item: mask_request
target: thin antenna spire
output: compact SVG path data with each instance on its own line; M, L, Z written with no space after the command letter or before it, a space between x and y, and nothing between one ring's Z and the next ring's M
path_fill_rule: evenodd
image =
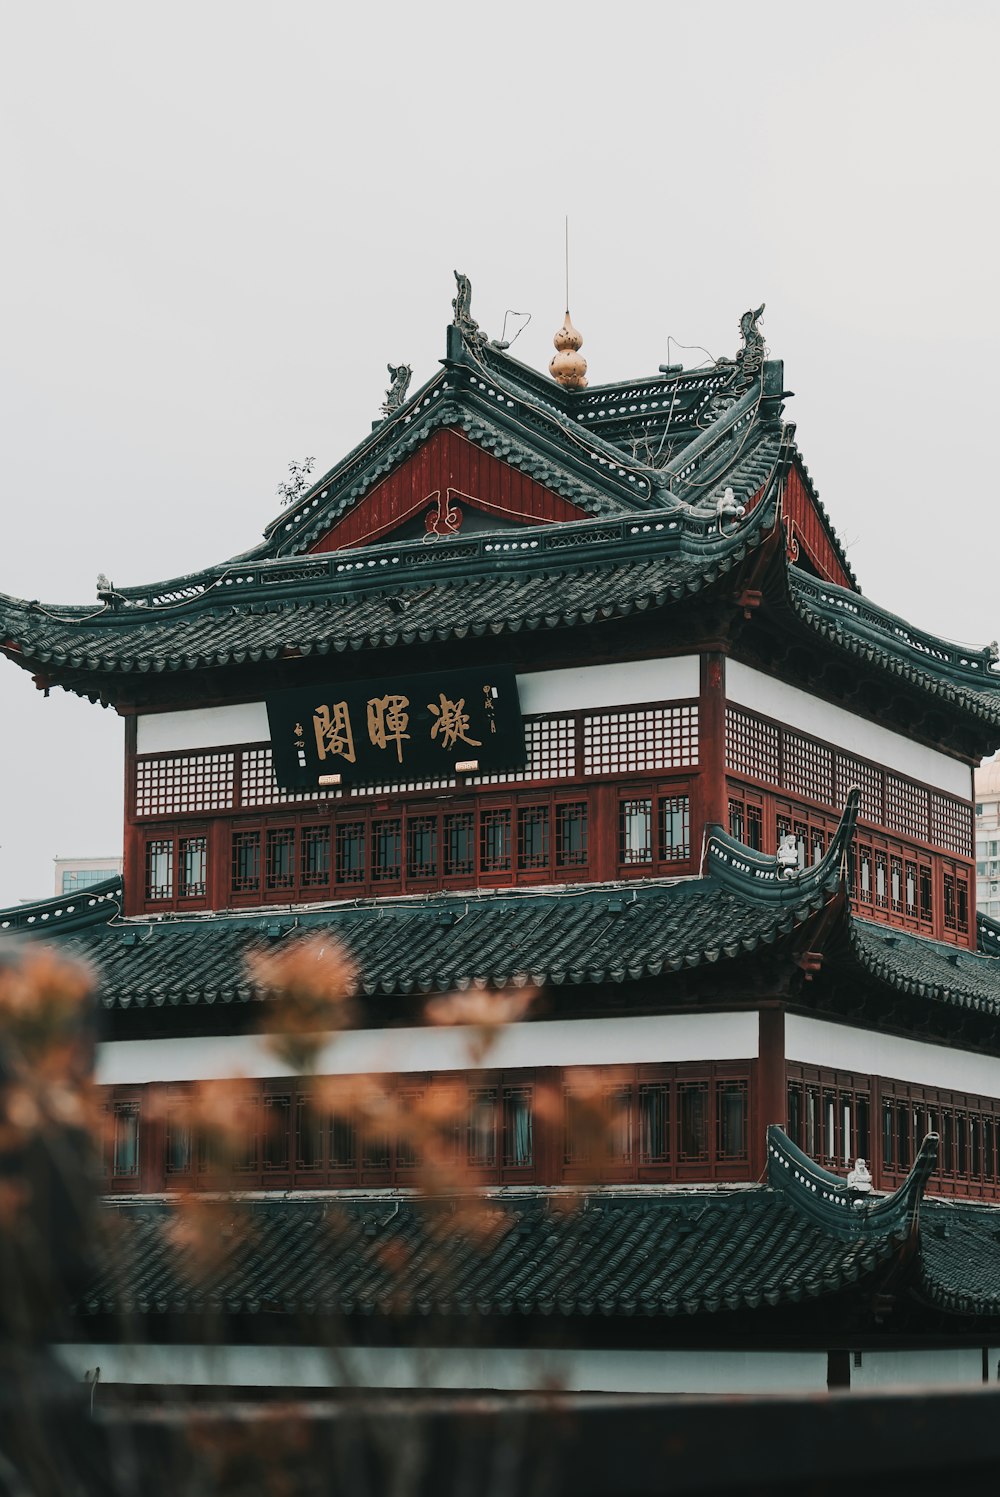
M565 275L566 297L566 311L568 316L569 310L569 244L568 213L565 217Z

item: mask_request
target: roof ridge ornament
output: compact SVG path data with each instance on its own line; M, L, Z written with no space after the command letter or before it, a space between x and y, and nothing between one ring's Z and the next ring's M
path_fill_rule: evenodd
M742 385L751 384L757 377L761 369L766 351L764 339L758 328L758 322L764 311L766 303L762 303L756 310L748 309L740 319L740 329L742 340L742 346L735 357L739 373L737 384Z
M389 388L386 392L386 398L380 409L383 415L387 418L393 415L402 407L405 402L409 385L412 378L412 367L407 364L395 366L388 362L387 367L391 383Z
M453 325L458 328L464 339L478 350L486 340L485 334L471 314L471 304L472 290L470 277L454 269L457 290L452 302L453 314Z

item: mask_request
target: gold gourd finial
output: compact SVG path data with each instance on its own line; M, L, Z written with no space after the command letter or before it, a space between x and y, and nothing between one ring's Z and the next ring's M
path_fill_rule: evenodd
M569 310L569 230L567 213L565 220L566 313L563 325L555 333L553 340L557 352L550 361L549 372L556 382L567 389L584 389L587 385L587 360L578 352L584 339L572 323Z
M556 381L566 389L586 389L587 361L579 351L583 341L582 336L572 323L568 308L562 325L555 334L553 342L557 352L550 361L549 372Z

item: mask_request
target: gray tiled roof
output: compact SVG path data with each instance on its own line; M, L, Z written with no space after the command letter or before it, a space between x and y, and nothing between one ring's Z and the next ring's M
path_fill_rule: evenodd
M831 1294L871 1273L897 1249L894 1237L841 1242L801 1216L786 1198L762 1187L728 1191L657 1193L495 1197L482 1205L496 1214L486 1238L451 1219L450 1202L424 1203L406 1197L238 1202L233 1205L220 1266L203 1279L189 1256L171 1246L171 1206L154 1200L109 1206L116 1219L115 1258L77 1305L78 1314L180 1314L214 1307L231 1314L410 1316L573 1315L670 1317L798 1302Z
M308 1322L326 1317L528 1316L676 1317L773 1308L836 1296L875 1277L906 1240L907 1233L836 1235L799 1211L790 1195L764 1187L665 1190L647 1186L617 1193L611 1188L586 1194L516 1192L480 1198L488 1229L451 1214L456 1201L424 1202L398 1192L354 1197L237 1199L215 1209L218 1260L207 1275L170 1229L175 1207L159 1198L108 1204L114 1220L114 1254L76 1304L77 1315L175 1315L216 1311L232 1315L294 1315ZM907 1282L915 1296L953 1314L994 1316L1000 1313L1000 1209L971 1207L924 1201L916 1261Z
M358 962L361 989L369 995L446 992L478 982L501 985L521 977L552 986L608 981L618 983L730 960L778 940L823 903L820 890L773 906L762 906L711 879L621 888L604 886L537 892L502 891L370 902L311 910L184 918L155 922L101 923L67 937L66 947L95 964L101 1000L109 1008L180 1006L203 1003L244 1003L265 997L248 979L245 961L252 951L324 931L343 941Z
M901 992L994 1015L1000 1013L1000 959L914 935L855 917L850 921L850 940L856 957L866 969L881 981Z

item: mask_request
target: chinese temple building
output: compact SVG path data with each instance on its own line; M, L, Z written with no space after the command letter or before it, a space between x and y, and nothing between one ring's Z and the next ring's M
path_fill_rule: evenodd
M628 384L590 385L568 313L549 376L521 364L472 319L469 281L460 277L441 371L412 395L401 365L371 434L280 512L257 547L207 571L140 587L100 586L98 607L41 606L0 595L0 650L42 687L70 690L121 714L126 738L124 876L0 916L0 932L52 941L94 965L104 1025L97 1068L107 1104L106 1207L121 1221L120 1253L79 1300L70 1362L128 1382L321 1387L342 1377L325 1352L331 1337L349 1346L361 1383L519 1389L549 1378L576 1390L697 1392L997 1379L1000 1349L1000 926L975 912L973 769L1000 745L1000 683L994 650L968 651L906 623L864 596L796 444L781 362L767 356L756 312L744 315L739 353L694 372L674 365ZM279 1061L264 1040L280 1001L246 962L313 936L341 942L356 962L355 1029L324 1044L308 1076ZM323 1080L377 1074L406 1103L444 1082L464 1087L468 1114L454 1134L463 1198L419 1199L409 1142L322 1107ZM237 1167L249 1231L224 1226L209 1287L190 1272L170 1226L179 1194L214 1190L216 1166L183 1122L185 1098L204 1083L236 1075L244 1132ZM430 997L533 986L542 996L475 1060L456 1029L422 1023ZM467 1194L490 1203L489 1241L466 1224ZM208 1302L220 1319L212 1355L200 1342L198 1315ZM599 1138L586 1122L596 1096L611 1122ZM143 1335L124 1346L122 1316Z

